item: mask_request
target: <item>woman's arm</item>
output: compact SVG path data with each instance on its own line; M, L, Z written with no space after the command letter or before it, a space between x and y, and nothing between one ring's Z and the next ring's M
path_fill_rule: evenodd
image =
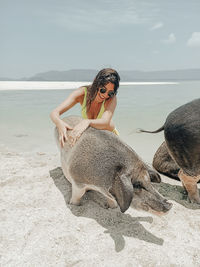
M71 108L76 104L81 101L81 98L84 94L84 87L81 87L71 93L64 102L63 102L51 112L50 116L53 122L57 125L57 123L59 123L61 119L58 117L62 114Z
M63 102L51 112L50 116L52 120L58 128L60 141L62 146L64 146L64 143L67 139L67 135L66 133L67 129L72 129L68 124L61 120L59 116L71 108L76 104L82 100L84 93L84 87L81 87L71 93L64 102Z
M84 131L90 126L97 129L109 130L110 131L114 130L114 124L112 124L111 120L117 104L116 96L115 98L110 99L109 103L107 104L104 112L101 118L99 119L86 119L82 120L79 124L75 126L69 137L72 145L74 145Z

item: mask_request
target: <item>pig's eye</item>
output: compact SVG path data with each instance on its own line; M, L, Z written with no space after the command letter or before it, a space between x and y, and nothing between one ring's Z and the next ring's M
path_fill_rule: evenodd
M133 186L134 188L139 189L145 189L142 184L142 183L138 181L134 183Z

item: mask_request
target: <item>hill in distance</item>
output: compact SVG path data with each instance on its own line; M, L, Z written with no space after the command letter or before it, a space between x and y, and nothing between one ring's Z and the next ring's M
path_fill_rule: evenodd
M136 71L138 70L118 71L122 82L143 81L149 82L154 81L171 81L196 80L200 80L200 69L184 69L180 70L156 71ZM71 69L73 70L61 71L49 71L41 73L35 74L34 76L27 78L23 78L17 80L21 81L76 81L92 81L98 72L98 70L92 69ZM5 78L0 78L1 81L12 81L17 79Z

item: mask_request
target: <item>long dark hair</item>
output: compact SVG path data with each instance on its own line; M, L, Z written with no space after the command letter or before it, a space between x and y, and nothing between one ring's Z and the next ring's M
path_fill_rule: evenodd
M110 83L114 84L114 93L116 96L119 85L120 77L116 70L110 68L106 68L99 71L99 72L96 76L92 84L88 86L87 87L87 97L86 106L88 111L90 107L92 102L95 98L97 94L100 87L104 87L106 85L110 82Z

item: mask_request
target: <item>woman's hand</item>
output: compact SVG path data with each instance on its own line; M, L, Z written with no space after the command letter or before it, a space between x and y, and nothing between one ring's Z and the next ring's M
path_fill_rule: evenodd
M89 127L90 123L91 122L87 119L85 119L83 120L73 128L73 130L69 133L68 137L72 146L74 146L74 145L76 142L80 137L85 130Z
M64 143L68 140L67 134L67 130L73 130L73 128L63 121L61 119L59 123L57 126L59 134L59 141L61 145L61 147L64 147Z

